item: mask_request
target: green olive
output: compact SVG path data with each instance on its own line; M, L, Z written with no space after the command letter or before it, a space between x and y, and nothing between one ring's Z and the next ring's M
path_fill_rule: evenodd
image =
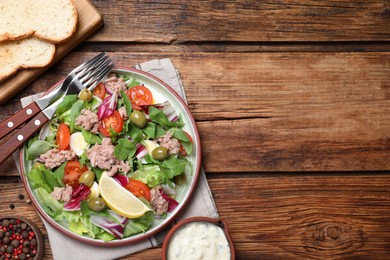
M152 151L152 154L151 152L153 158L160 161L165 160L167 157L168 159L168 151L165 147L161 146L157 147Z
M148 122L146 117L145 117L144 113L143 113L139 111L135 110L131 113L130 118L131 122L136 126L140 128L144 128L147 124Z
M93 96L92 92L91 91L87 89L83 89L83 91L82 89L78 96L79 99L85 101L90 102L92 100Z
M89 187L91 187L93 184L95 179L95 175L94 172L87 170L89 171L84 172L79 178L79 182L81 185L81 183Z
M92 211L99 212L103 210L106 206L106 205L103 199L99 197L95 198L91 198L89 201L88 199L88 206Z

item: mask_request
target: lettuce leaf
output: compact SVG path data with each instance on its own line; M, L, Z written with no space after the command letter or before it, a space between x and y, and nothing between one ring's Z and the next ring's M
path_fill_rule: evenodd
M124 237L126 237L139 233L144 232L148 230L152 224L154 220L154 213L151 211L149 211L139 218L133 219L129 219L129 220L125 226L124 231Z
M40 201L43 208L48 215L54 218L55 217L61 213L63 208L63 205L53 198L45 189L40 187L36 189L37 194L39 201Z

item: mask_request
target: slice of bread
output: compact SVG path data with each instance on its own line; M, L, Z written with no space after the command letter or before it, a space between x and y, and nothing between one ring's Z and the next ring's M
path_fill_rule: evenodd
M49 64L53 60L55 52L55 45L50 43L45 42L33 37L29 38L23 39L22 40L10 41L0 43L0 81L1 81L13 74L17 72L18 69L25 68L43 67Z
M74 0L0 0L0 41L15 40L25 38L33 35L43 40L53 43L60 43L65 41L75 32L77 24L77 11L73 1Z

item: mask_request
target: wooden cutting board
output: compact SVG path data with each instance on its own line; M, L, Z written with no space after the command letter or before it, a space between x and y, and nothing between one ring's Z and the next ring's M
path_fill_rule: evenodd
M0 83L0 105L2 105L17 93L33 81L54 63L62 58L75 47L89 36L100 27L103 25L103 20L101 15L92 4L87 0L78 0L74 1L78 12L78 23L76 31L72 38L65 42L56 46L56 52L55 57L51 63L47 66L42 68L29 69L21 70L6 80Z

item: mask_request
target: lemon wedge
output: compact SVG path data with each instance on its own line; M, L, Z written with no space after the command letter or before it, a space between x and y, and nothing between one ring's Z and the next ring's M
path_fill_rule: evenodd
M103 199L108 207L116 213L122 216L129 218L136 218L140 217L150 210L145 204L130 192L123 187L116 181L111 177L109 177L104 171L99 182L99 188L100 194Z

